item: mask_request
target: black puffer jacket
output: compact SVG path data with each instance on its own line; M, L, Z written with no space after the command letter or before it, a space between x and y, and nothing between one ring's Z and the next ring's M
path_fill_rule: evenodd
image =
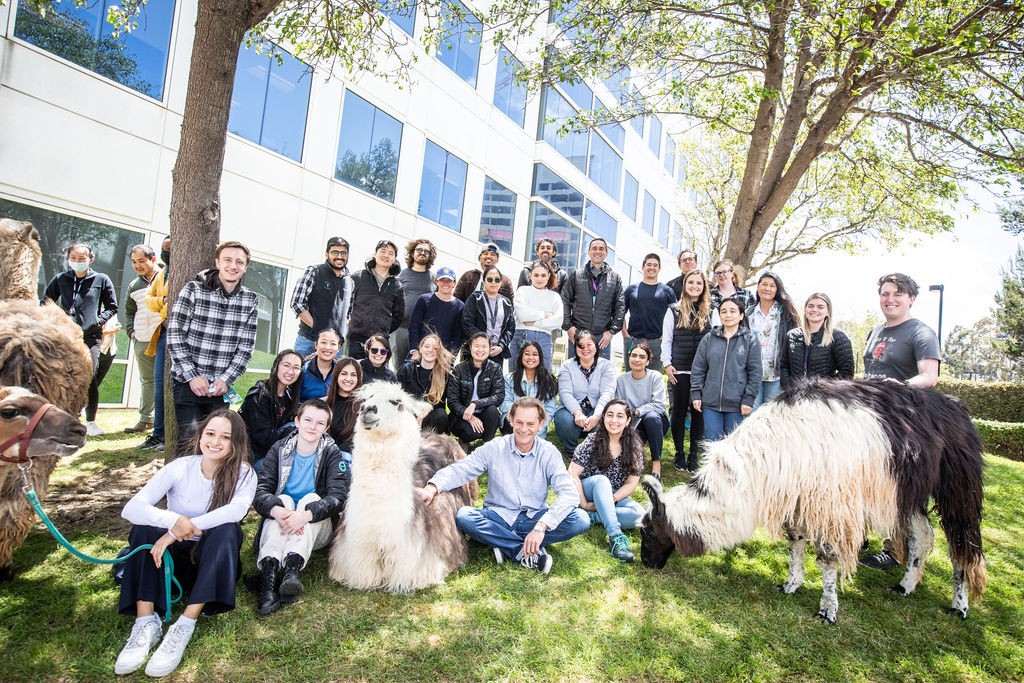
M606 331L616 334L621 330L625 313L624 290L620 276L611 269L607 263L603 263L595 278L589 262L570 275L561 290L564 312L562 328L566 330L575 326L578 331L586 330L598 337ZM596 284L597 290L596 295L593 290Z
M404 316L404 288L396 277L401 270L397 262L389 268L389 275L379 287L374 273L375 261L372 257L365 264L365 269L359 271L352 276L354 283L348 333L362 337L368 337L375 333L389 335L400 327Z
M276 397L269 388L268 380L260 380L249 389L239 410L239 414L245 423L248 431L252 464L265 457L272 445L294 428L294 415L297 405L291 388L286 389L285 397Z
M459 364L454 368L452 378L448 381L445 392L449 413L461 416L472 401L473 391L473 380L477 371L471 360ZM475 406L479 410L492 406L498 407L503 403L505 394L504 379L500 364L488 358L484 363L477 385L478 399Z
M489 315L487 308L486 295L481 291L472 294L466 302L462 315L462 326L464 339L468 340L472 335L478 332L487 332L487 319ZM497 345L502 347L501 359L511 358L510 346L515 330L515 321L513 305L509 299L499 293L496 301L500 306L504 317Z
M336 527L343 510L350 487L350 468L344 459L341 451L330 436L326 434L320 439L315 464L315 491L321 499L307 505L305 509L312 513L312 522L318 522L330 517ZM255 510L264 518L269 518L272 508L282 504L279 496L284 489L294 461L298 435L294 435L276 442L270 449L262 465L253 504Z
M833 330L833 343L828 347L822 347L823 329L813 333L810 347L805 343L804 330L797 326L788 333L784 350L780 357L780 373L781 385L784 390L800 378L817 376L828 378L853 379L855 362L851 343L847 335L838 330Z

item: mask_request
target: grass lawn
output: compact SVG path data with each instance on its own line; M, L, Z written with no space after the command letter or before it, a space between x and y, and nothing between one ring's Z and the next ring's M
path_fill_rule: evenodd
M987 456L984 537L990 583L983 601L974 603L966 623L944 614L951 598L951 571L941 530L921 586L907 599L886 590L899 576L863 569L840 593L839 624L828 627L815 620L821 578L809 553L806 587L791 597L775 591L786 575L786 545L762 535L735 550L693 559L673 558L662 572L618 563L609 556L602 528L554 548L555 565L549 577L494 562L489 550L473 544L469 564L440 587L406 596L345 590L327 577L326 554L316 553L304 573L305 594L298 602L262 619L254 614L254 597L240 588L236 611L202 620L173 681L457 680L462 681L520 680L898 680L935 681L1022 680L1024 673L1024 524L1019 513L1024 494L1024 464ZM58 547L40 523L14 557L15 581L0 587L0 681L114 681L113 662L130 628L130 620L115 613L117 594L107 568L80 562ZM111 558L125 543L127 526L118 518L122 504L152 472L152 455L131 450L141 438L114 433L89 440L85 450L59 464L45 508L65 534L83 551ZM128 411L100 411L100 424L111 431L134 423L136 415ZM245 572L253 571L254 512L246 519ZM665 484L681 483L668 454ZM630 533L639 556L639 533ZM141 670L128 680L146 679Z

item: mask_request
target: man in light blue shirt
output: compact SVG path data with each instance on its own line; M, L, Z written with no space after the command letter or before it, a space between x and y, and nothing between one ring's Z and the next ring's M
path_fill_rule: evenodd
M458 510L455 520L459 529L473 539L492 548L498 564L508 558L544 574L550 573L553 558L545 549L547 545L569 539L586 531L590 525L589 516L580 510L577 490L569 476L557 448L536 436L546 416L543 404L533 397L521 397L512 404L509 416L514 434L490 441L477 449L465 459L439 470L417 494L428 506L438 492L454 489L483 474L488 473L487 492L482 509L466 506ZM546 503L549 486L557 497L549 508Z

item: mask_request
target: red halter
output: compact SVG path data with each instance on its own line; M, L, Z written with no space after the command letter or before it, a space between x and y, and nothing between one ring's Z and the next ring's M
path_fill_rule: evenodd
M24 431L7 440L0 445L0 460L11 463L22 464L29 462L28 451L29 444L33 431L47 411L54 406L49 403L44 403L37 410L27 425ZM17 457L13 458L6 456L5 453L9 448L17 443L20 446Z

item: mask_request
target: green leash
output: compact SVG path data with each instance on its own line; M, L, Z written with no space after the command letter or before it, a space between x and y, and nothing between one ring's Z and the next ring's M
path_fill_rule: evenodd
M116 564L127 560L138 552L153 549L153 544L146 544L138 546L125 556L112 559L97 558L83 553L74 547L56 528L50 519L43 510L37 495L28 477L29 466L18 465L21 470L24 483L23 490L31 506L54 538L62 546L78 559L95 564ZM173 604L181 600L183 592L180 584L173 574L173 560L169 551L165 550L163 554L163 566L165 589L165 599L166 609L163 621L167 623L171 622L171 609ZM171 588L172 583L177 587L177 597L172 599Z

